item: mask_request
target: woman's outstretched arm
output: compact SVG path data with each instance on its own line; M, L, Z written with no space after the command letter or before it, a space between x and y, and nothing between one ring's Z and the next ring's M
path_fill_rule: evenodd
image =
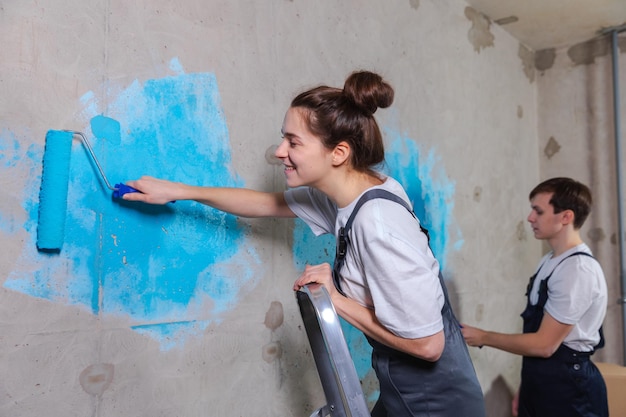
M123 199L129 201L137 201L152 204L165 204L172 201L181 200L193 200L220 210L237 216L250 218L261 217L295 217L294 213L289 209L282 192L274 193L264 192L243 188L209 187L188 185L183 183L170 181L144 176L137 180L128 181L127 185L134 188L140 192L123 194Z

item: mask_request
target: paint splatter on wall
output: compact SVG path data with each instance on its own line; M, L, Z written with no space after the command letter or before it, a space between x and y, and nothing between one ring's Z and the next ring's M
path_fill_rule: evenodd
M2 160L7 169L24 157L30 158L38 176L31 178L25 192L23 206L29 217L24 226L34 241L25 244L21 258L4 283L5 288L60 303L84 305L95 314L103 313L129 316L136 324L134 329L158 339L165 350L184 341L185 335L197 332L226 311L235 307L240 294L258 275L259 259L245 238L248 231L235 217L196 203L183 201L159 207L114 200L81 142L76 139L72 149L64 244L60 254L40 253L35 250L38 197L43 149L34 146L26 153L22 152L16 139L5 131L1 138ZM188 183L238 187L243 183L232 171L228 132L221 108L219 91L215 77L209 73L184 74L177 60L172 60L172 67L179 75L139 83L135 82L111 100L105 117L94 94L88 93L82 97L85 119L90 119L89 128L84 130L110 183L123 182L145 174ZM2 214L0 225L6 233L12 233L17 227ZM74 126L50 126L51 129L66 129Z
M0 212L0 230L10 235L23 227L31 238L5 283L5 288L64 304L85 306L94 314L113 314L131 317L135 330L153 337L166 349L182 345L188 336L200 333L211 321L220 320L220 314L235 308L242 291L254 281L261 263L246 237L249 231L234 217L196 203L181 201L162 206L151 206L114 200L85 149L77 139L72 146L66 232L62 251L58 254L39 253L35 248L38 196L43 148L34 144L24 151L17 138L8 131L0 133L0 169L8 171L21 164L30 166L30 175L21 198L28 219L21 225L10 213ZM186 74L175 58L170 67L177 75L133 84L108 99L107 109L101 109L97 97L89 91L81 99L84 119L89 121L84 130L110 182L122 182L145 174L188 183L238 187L243 183L232 170L228 131L221 108L219 91L215 77L209 73ZM386 172L404 185L424 226L431 230L431 245L440 262L444 265L447 240L451 233L452 200L454 185L446 179L433 151L423 155L413 140L387 130L388 147ZM298 270L306 263L332 262L334 255L334 238L330 236L315 238L302 221L297 221L294 233L294 261ZM359 376L364 377L370 371L369 346L359 331L344 323L344 332L351 348ZM49 126L53 129L76 128L72 126Z
M453 219L455 183L447 177L443 163L433 148L425 152L420 149L415 141L390 129L386 129L385 134L389 141L386 157L387 164L385 172L395 178L404 186L413 205L414 211L423 227L429 230L430 246L444 271L448 249L459 250L464 243L460 231Z

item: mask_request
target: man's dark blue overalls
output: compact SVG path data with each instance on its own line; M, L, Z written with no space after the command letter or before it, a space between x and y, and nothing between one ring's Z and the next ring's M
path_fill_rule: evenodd
M550 358L523 357L518 414L519 417L608 417L608 407L606 386L602 376L597 368L590 359L595 350L590 352L578 352L562 344ZM548 282L554 270L540 283L538 303L533 306L530 301L530 294L536 277L541 267L531 278L526 293L528 299L526 308L521 315L524 321L523 328L524 333L536 332L539 328L544 314L544 307L548 299ZM576 252L561 260L557 266L571 256L580 255L594 257L584 252ZM600 341L596 348L604 347L604 337L600 327Z

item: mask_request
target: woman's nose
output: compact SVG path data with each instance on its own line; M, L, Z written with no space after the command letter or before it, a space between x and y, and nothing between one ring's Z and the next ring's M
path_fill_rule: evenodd
M276 147L274 154L275 157L280 158L285 158L287 155L287 150L286 152L287 146L287 142L288 141L284 140Z

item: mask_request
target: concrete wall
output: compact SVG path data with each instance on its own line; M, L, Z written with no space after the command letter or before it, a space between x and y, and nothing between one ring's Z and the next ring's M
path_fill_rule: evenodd
M546 142L541 92L529 61L515 40L458 0L326 1L73 1L5 2L0 5L0 176L6 198L0 199L0 415L132 416L303 416L325 403L291 286L304 264L332 261L333 239L315 239L299 221L238 219L193 203L179 202L156 208L114 202L79 141L73 145L64 246L58 254L36 251L37 210L44 139L49 128L85 131L111 183L120 182L146 174L198 184L248 187L271 191L284 190L283 172L270 155L278 141L283 115L294 93L321 83L339 87L355 68L379 71L397 88L394 106L377 114L387 142L387 171L405 184L425 225L431 229L434 250L442 263L458 316L465 322L504 331L519 331L525 284L543 250L526 227L527 193L548 170L540 151ZM492 416L507 415L508 401L519 380L519 357L489 349L471 349ZM372 402L376 397L376 380L369 368L369 350L356 331L344 328L366 393ZM611 348L609 358L618 358L617 348Z
M602 265L607 279L609 293L607 317L604 326L607 342L606 348L598 352L596 360L623 364L623 337L622 304L617 302L621 297L619 249L619 235L617 197L616 160L625 161L625 155L616 156L614 121L611 40L611 36L605 36L557 50L549 50L538 52L537 73L539 128L539 154L542 179L557 176L571 176L589 185L594 195L594 207L582 231L583 238L589 244ZM623 34L618 37L618 78L620 86L621 120L626 118L623 87L626 82L626 63L624 59L626 48L626 39ZM622 127L622 149L624 135Z

